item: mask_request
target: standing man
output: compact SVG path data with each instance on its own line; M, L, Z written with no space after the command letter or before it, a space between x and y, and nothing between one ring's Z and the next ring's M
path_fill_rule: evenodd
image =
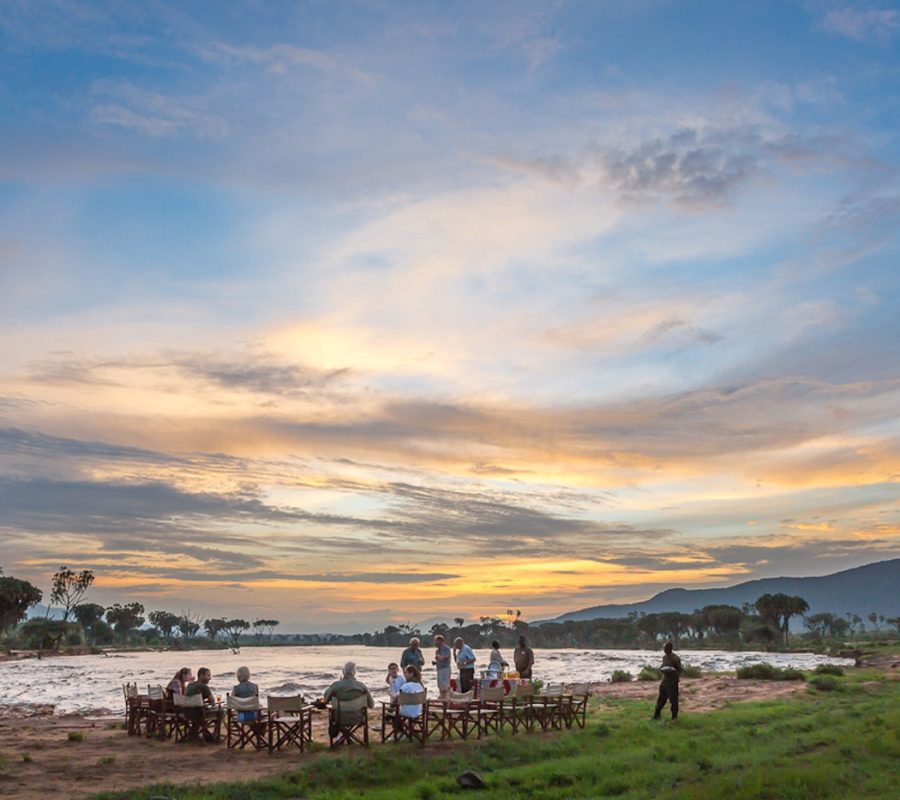
M532 671L534 660L534 655L532 649L528 646L524 636L519 636L518 641L518 645L514 651L514 662L520 678L525 679L532 679Z
M436 647L434 662L437 674L437 683L441 699L446 699L448 695L450 687L451 664L452 658L451 650L449 646L445 644L444 635L438 634L434 638L435 649Z
M475 655L471 647L465 644L462 637L457 637L454 641L454 647L459 673L460 691L464 693L472 689L474 680L474 667L476 660Z
M412 637L409 642L409 647L404 650L401 657L400 667L401 672L405 673L407 667L411 665L416 666L420 673L424 666L425 662L423 654L419 647L421 641L416 637Z
M679 681L683 668L680 657L673 653L673 646L671 642L667 642L664 646L664 654L662 660L661 669L663 676L659 688L659 694L653 718L660 719L661 712L667 701L670 703L672 720L677 719L679 707Z

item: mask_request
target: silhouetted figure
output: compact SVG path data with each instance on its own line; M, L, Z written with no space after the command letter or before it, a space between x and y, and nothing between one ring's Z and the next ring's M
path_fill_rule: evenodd
M661 670L663 675L659 688L659 693L653 718L660 719L661 712L667 702L670 703L672 719L677 719L679 707L679 681L683 668L681 660L673 651L673 646L670 641L663 646L664 654L662 659Z

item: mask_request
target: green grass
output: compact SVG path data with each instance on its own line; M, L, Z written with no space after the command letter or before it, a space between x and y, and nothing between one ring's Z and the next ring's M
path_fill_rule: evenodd
M312 755L295 772L247 784L223 784L194 787L159 786L100 797L144 800L161 794L177 800L279 800L301 797L311 800L338 800L354 797L388 800L407 798L418 800L469 794L455 785L455 776L470 768L483 776L489 788L476 794L484 800L615 797L631 800L704 800L715 797L743 800L784 798L807 800L858 798L894 798L900 753L900 684L875 671L861 670L840 680L843 692L808 691L786 700L735 704L716 712L693 715L687 703L678 722L651 722L651 702L619 699L593 706L586 729L550 734L522 734L461 743L453 747L400 745Z

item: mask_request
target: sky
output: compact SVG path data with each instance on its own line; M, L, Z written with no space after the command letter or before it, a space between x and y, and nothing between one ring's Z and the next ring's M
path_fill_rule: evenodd
M216 616L278 618L283 631L369 631L388 623L521 612L532 620L599 603L641 600L664 588L716 586L776 575L820 575L900 555L900 57L900 6L879 0L496 2L214 2L6 0L0 4L0 567L45 589L60 564L97 573L89 599Z

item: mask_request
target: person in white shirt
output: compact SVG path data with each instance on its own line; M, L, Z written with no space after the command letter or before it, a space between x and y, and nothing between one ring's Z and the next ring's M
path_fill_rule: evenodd
M454 651L459 671L460 692L467 692L473 688L476 657L471 647L464 643L463 637L457 637L454 641Z
M400 692L407 694L414 694L424 691L425 689L421 682L421 671L414 665L408 665L405 672L406 680L400 688ZM399 711L401 716L415 718L422 714L423 704L406 705L408 704L400 704Z
M399 665L395 662L391 662L388 666L388 672L385 681L388 686L388 694L392 702L395 702L400 692L400 688L406 681L406 677L399 671Z

